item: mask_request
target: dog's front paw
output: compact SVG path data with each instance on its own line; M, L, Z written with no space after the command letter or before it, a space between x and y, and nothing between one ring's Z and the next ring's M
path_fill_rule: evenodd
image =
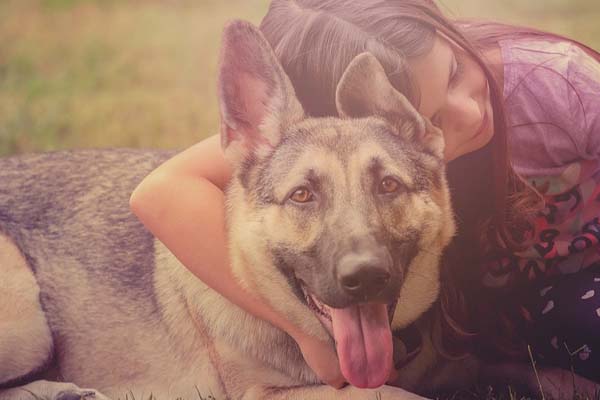
M4 390L0 390L0 400L111 400L97 390L91 389L83 389L72 383L41 380L39 380L20 387L16 387Z

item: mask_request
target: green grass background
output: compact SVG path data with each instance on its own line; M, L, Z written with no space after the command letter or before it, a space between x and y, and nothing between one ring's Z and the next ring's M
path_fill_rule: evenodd
M216 64L222 26L228 19L241 18L258 23L266 11L269 0L0 0L0 155L67 148L124 146L174 148L185 147L217 131L218 114L215 90ZM474 16L534 26L571 36L600 50L600 0L441 0L441 7L452 16Z

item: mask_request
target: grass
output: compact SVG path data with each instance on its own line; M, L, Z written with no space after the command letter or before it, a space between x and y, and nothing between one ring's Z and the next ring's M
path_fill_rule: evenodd
M81 147L111 147L115 146L177 148L187 146L218 131L218 114L215 85L220 32L225 21L234 18L242 18L258 23L268 8L268 0L136 0L2 0L0 4L0 155L25 152ZM575 37L600 49L600 3L596 0L502 0L441 0L441 5L450 15L475 16L536 26Z
M228 0L226 8L217 0L194 2L48 0L40 1L19 0L0 3L0 135L0 154L73 147L131 146L136 147L174 147L185 146L217 131L218 115L215 92L216 68L221 29L226 20L240 16L257 23L266 10L267 2L254 0Z

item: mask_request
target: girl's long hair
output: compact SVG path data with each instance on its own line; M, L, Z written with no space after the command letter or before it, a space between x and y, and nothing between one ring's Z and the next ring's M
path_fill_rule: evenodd
M485 291L481 291L481 242L513 251L522 248L525 232L532 227L531 221L542 204L540 195L523 181L513 170L509 161L506 124L502 91L494 73L483 59L482 52L513 33L546 36L543 32L505 25L467 21L453 22L446 18L432 0L273 0L260 28L270 43L291 80L297 95L308 114L314 116L336 115L335 88L347 65L358 54L368 50L381 62L392 84L418 108L420 94L407 63L412 58L426 54L432 47L436 34L441 33L461 47L482 69L489 83L490 98L494 113L494 134L489 144L448 164L447 173L458 226L457 236L445 253L441 273L442 288L435 312L443 328L442 341L438 347L449 356L472 348L480 343L491 342L506 351L520 347L505 338L514 338L514 328L488 308L502 305Z

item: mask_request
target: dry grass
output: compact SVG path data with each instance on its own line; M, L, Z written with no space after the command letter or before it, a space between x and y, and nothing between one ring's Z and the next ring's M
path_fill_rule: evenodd
M595 22L600 20L600 2L593 0L504 0L497 1L489 0L439 0L450 15L472 17L478 17L536 27L575 38L595 48L600 50L600 25Z
M216 63L222 27L226 20L241 16L257 23L266 10L267 0L227 0L227 8L218 0L184 1L42 1L16 0L0 4L0 153L6 153L74 147L124 146L147 147L172 147L188 145L217 130L218 123L215 90Z
M185 147L217 131L218 117L215 90L216 62L222 26L227 19L242 18L258 23L267 10L268 0L135 0L2 0L0 4L0 154L79 147L131 146L136 147ZM571 35L600 49L600 3L596 0L502 0L442 0L442 6L453 15L478 16L533 25Z

